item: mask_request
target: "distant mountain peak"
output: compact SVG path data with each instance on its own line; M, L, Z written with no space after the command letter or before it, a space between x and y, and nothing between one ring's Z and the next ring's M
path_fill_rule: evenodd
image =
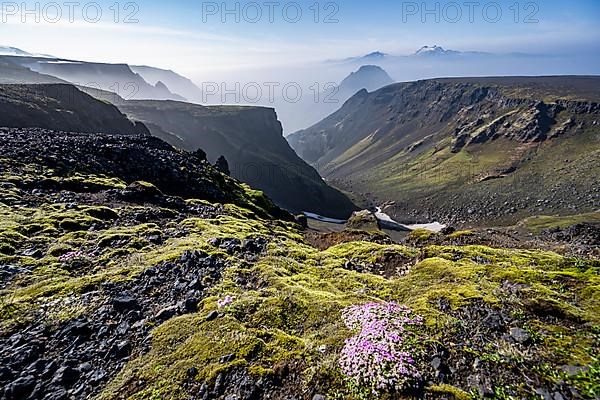
M366 89L370 91L375 90L393 83L394 81L383 68L375 65L362 65L357 71L353 72L340 83L340 89L348 89L353 91L357 91L361 89Z
M376 65L362 65L356 73L364 73L368 72L381 71L385 72L386 71L382 68Z
M155 85L156 88L159 89L164 90L168 90L168 88L162 81L158 81Z
M388 56L388 54L378 51L374 51L376 52L372 52L362 57L365 58L383 58L387 56Z
M421 47L421 48L413 54L416 56L420 56L443 55L448 55L459 54L459 52L458 51L450 50L446 50L442 47L437 45L429 46L425 46Z
M53 56L42 54L33 54L18 48L9 46L4 46L0 45L0 56L8 56L31 57L50 58L54 58Z

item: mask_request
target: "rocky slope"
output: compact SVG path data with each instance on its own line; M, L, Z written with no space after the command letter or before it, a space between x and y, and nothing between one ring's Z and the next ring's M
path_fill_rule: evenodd
M273 109L256 107L216 106L208 107L178 102L140 101L119 101L117 106L131 118L141 121L148 127L152 134L163 139L177 147L192 151L202 148L212 163L223 154L227 160L233 177L263 191L278 204L294 212L311 211L330 216L344 218L350 215L355 207L345 196L325 183L316 171L297 156L283 137L281 126Z
M63 84L41 84L37 85L0 85L0 127L34 127L59 130L90 133L97 132L124 134L150 134L143 124L132 122L113 105L105 102L101 102L86 94L71 85Z
M365 203L397 202L386 210L399 220L436 219L459 223L512 223L531 214L569 214L595 211L600 208L600 192L595 181L599 171L600 131L600 77L557 77L441 79L395 84L373 93L362 91L350 99L340 110L309 129L287 138L299 155L317 168L325 178L359 198L363 193Z
M0 128L0 396L7 399L66 399L71 398L130 399L153 398L230 400L235 399L398 399L413 396L425 398L494 398L593 399L598 397L599 262L587 256L572 256L529 248L498 248L492 232L413 232L400 246L381 232L343 232L337 238L304 231L260 193L214 170L200 155L177 150L154 137L77 134L35 129ZM565 226L555 233L588 240L598 234L593 227L568 229L569 221L528 220L528 227ZM356 325L367 324L363 334L380 332L365 339L374 346L354 346L365 338Z

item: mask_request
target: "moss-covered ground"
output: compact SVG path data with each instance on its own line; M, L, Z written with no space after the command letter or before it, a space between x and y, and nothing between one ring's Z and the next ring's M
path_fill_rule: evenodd
M18 179L4 176L0 188L0 264L23 268L0 291L0 332L8 333L28 323L53 323L73 318L90 310L70 306L66 300L100 288L102 283L129 280L147 268L180 258L187 250L199 250L229 261L224 277L201 303L196 312L171 319L152 330L150 352L136 356L103 390L99 398L168 399L188 399L189 369L198 370L193 381L213 383L219 374L241 369L256 378L280 378L283 383L293 375L299 393L315 390L333 399L354 399L336 363L345 339L352 335L341 322L340 313L347 306L369 302L393 301L408 306L424 318L426 330L418 363L427 379L424 391L428 397L479 398L478 388L470 384L468 374L481 374L489 377L492 398L536 397L536 388L569 386L584 398L597 398L600 342L600 261L574 258L538 250L501 249L482 246L428 246L429 232L415 231L409 246L358 241L338 244L323 250L310 245L297 224L267 218L236 205L214 205L189 199L185 203L220 211L197 215L149 204L109 203L98 192L92 198L81 195L75 203L67 195L50 198L24 191ZM260 236L268 239L267 251L255 260L243 259L211 244L211 239L252 238ZM408 272L394 276L366 272L361 266L397 261L404 260ZM98 176L80 176L77 181L105 189L118 189L126 186L117 179ZM446 361L456 374L441 379L430 363L443 347ZM490 315L501 315L504 322L493 331L478 332ZM510 336L510 329L519 327L528 332L528 340L516 343ZM261 204L262 194L248 189L248 198L260 211L270 204ZM467 374L461 360L478 360ZM218 301L231 295L232 303L219 309ZM208 321L206 316L218 309L224 316ZM564 366L578 367L577 373L568 374ZM471 234L459 231L453 238Z

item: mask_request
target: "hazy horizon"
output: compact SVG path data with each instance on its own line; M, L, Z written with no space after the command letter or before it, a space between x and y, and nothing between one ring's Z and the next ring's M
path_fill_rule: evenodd
M316 65L327 60L358 56L377 51L398 55L409 55L424 45L438 45L451 50L498 53L523 53L568 58L587 58L598 64L596 53L600 53L600 29L596 21L600 13L600 4L591 0L572 2L549 1L516 3L512 1L460 3L450 2L406 2L380 1L376 7L354 1L316 3L312 1L259 3L247 2L207 2L175 1L168 4L157 1L118 3L105 0L93 3L76 3L71 7L51 2L2 3L1 44L16 47L34 53L50 54L57 57L86 61L146 65L173 70L198 82L209 80L230 81L238 74L261 76L275 69L286 70Z

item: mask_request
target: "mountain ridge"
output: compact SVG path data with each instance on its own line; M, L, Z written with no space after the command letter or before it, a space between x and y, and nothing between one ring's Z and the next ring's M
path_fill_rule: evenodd
M112 104L98 101L69 84L38 84L34 85L2 84L0 88L0 126L12 128L41 128L62 131L68 131L90 133L100 133L131 135L150 135L148 129L142 124L131 121Z
M86 62L55 57L47 55L38 55L14 48L5 47L4 54L0 53L0 72L8 77L0 78L1 83L45 83L66 82L76 85L94 87L98 89L116 92L121 96L133 99L150 99L187 101L186 97L179 94L170 87L170 83L179 90L184 91L194 97L197 102L201 95L201 90L190 80L172 71L152 67L138 66L131 66L125 63ZM21 68L18 74L14 73L14 68ZM160 80L163 85L155 86ZM149 80L144 79L144 74Z
M563 214L576 210L587 212L600 208L594 186L589 175L574 180L574 171L584 167L592 171L600 169L592 154L598 146L597 123L599 77L523 77L519 78L448 78L394 84L372 93L362 91L346 102L341 109L314 126L291 137L290 142L299 155L316 167L326 179L347 192L368 193L371 202L397 201L392 211L398 220L425 219L438 219L446 221L512 222L538 208ZM572 150L566 157L575 167L572 171L563 168L556 174L542 167L566 163L559 150L563 145ZM526 184L530 180L536 189L527 195ZM471 201L486 205L480 208L468 206ZM556 193L561 193L561 199L549 200Z

